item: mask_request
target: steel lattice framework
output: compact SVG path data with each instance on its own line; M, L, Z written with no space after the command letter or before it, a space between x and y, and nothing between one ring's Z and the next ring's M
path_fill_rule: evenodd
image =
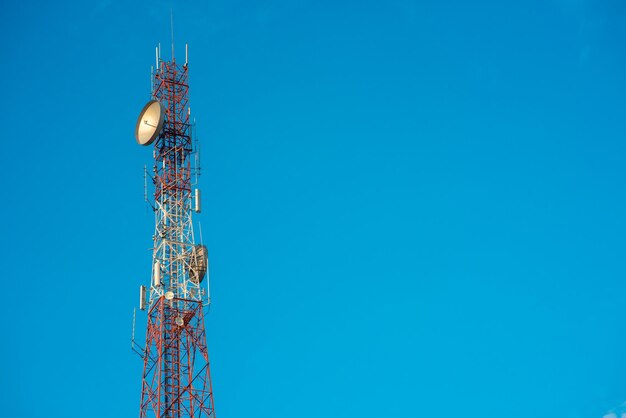
M197 172L192 160L195 156L188 96L188 65L178 65L173 58L170 62L159 60L153 75L152 99L159 101L165 110L165 120L162 131L154 144L154 170L153 174L155 223L152 278L147 305L148 316L140 408L140 417L176 418L189 417L215 417L203 309L208 302L208 295L201 286L201 281L193 272L192 261L195 247L192 217L192 178Z

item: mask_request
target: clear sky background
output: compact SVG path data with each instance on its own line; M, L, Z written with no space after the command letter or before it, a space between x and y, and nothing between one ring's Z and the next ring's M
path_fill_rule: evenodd
M203 237L210 250L213 305L207 322L216 409L218 418L397 417L540 417L597 418L626 401L626 4L620 0L430 1L181 1L99 1L9 2L2 6L1 102L0 107L3 187L0 223L2 272L0 397L3 417L137 417L143 361L130 350L131 322L139 285L149 281L153 217L143 201L143 166L151 161L151 151L136 145L133 135L136 118L149 95L149 75L157 42L169 57L170 8L174 9L176 50L190 46L191 105L202 147ZM139 340L143 340L145 317L138 320Z

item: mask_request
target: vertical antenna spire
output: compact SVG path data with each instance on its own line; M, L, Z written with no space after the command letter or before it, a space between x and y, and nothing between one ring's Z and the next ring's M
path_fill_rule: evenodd
M171 7L170 11L170 15L171 33L171 40L172 50L171 48L172 56L172 61L175 61L174 46L174 36L173 17L173 10Z

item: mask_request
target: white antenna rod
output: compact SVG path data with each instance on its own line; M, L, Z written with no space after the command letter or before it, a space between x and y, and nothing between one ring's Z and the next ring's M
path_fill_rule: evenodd
M196 184L198 184L198 178L200 175L200 171L202 167L200 165L201 158L200 149L200 141L198 141L198 137L196 133L196 119L194 116L192 125L193 133L192 138L194 139L196 148Z
M194 151L194 167L195 185L199 185L199 173L200 169L199 152L198 154L199 148L198 141L195 135L195 120L194 123L191 125L192 129L192 136Z
M132 328L131 345L131 349L134 348L134 344L135 326L136 308L133 308L133 317Z
M155 50L156 58L156 64L155 69L156 67L158 71L159 63L159 47L157 46Z
M189 65L188 64L188 44L185 44L185 66Z
M173 18L173 9L170 9L171 19L170 21L171 25L171 32L172 50L171 48L172 54L172 61L174 61L174 37Z
M147 187L147 168L145 164L144 167L144 198L145 202L148 202Z
M211 301L210 296L210 266L208 254L208 249L207 252L207 269L206 273L207 289L207 305L210 305Z

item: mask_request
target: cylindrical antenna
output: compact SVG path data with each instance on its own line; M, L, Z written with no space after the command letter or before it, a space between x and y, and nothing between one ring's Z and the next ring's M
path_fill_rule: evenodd
M155 63L156 63L155 67L158 71L159 63L159 49L158 45L155 49L155 55L156 59Z
M146 287L143 285L141 285L140 288L140 310L145 310L146 308Z
M185 44L185 66L189 65L188 64L188 44Z
M156 260L154 264L154 273L153 282L154 286L160 286L161 282L161 265L159 261L160 260Z
M201 211L201 194L200 189L196 188L195 190L194 197L194 210L196 213L200 213Z

